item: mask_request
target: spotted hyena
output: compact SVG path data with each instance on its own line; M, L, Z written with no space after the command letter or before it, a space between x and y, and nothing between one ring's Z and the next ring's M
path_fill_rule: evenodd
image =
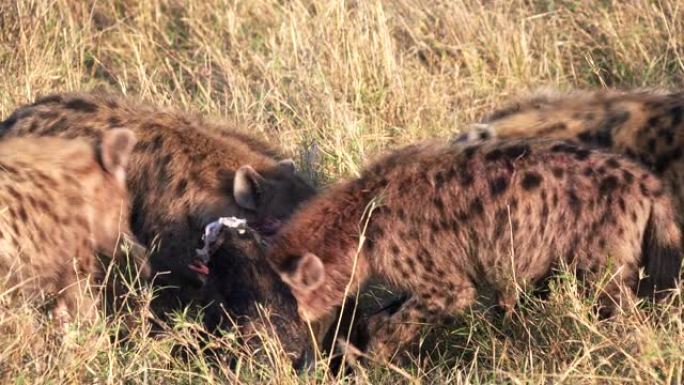
M203 289L203 303L204 309L203 322L209 333L220 334L230 330L237 325L245 344L257 352L263 335L270 335L280 341L285 352L291 356L295 367L300 368L311 358L311 348L307 327L297 312L296 300L290 291L266 261L266 243L259 233L243 224L233 227L222 227L208 261L210 272Z
M199 296L206 268L195 263L195 252L204 226L219 217L236 216L248 219L251 225L268 233L291 214L298 204L313 195L314 189L296 174L293 161L281 157L265 143L240 132L192 114L147 105L130 99L100 94L57 94L42 98L13 112L0 126L4 137L35 136L85 137L98 141L104 133L123 126L134 131L138 138L127 169L127 183L132 198L131 227L140 240L154 250L151 261L156 283L162 289L153 305L160 310L187 304Z
M128 222L128 196L125 184L125 167L135 142L134 134L129 130L117 129L106 132L97 148L85 141L53 138L14 138L0 141L0 201L3 209L0 215L0 276L9 280L10 287L17 284L30 298L42 294L55 297L54 312L63 322L75 315L92 316L94 308L88 296L79 295L80 291L98 271L99 263L96 254L118 259L122 256L125 239L132 240L133 252L141 269L145 270L144 250L135 244Z
M360 178L336 185L301 208L282 229L267 257L293 291L303 317L310 320L320 319L341 302L347 288L353 292L371 276L379 277L411 295L398 311L384 320L374 320L369 349L381 356L388 356L415 334L420 324L459 314L474 302L481 287L496 292L501 305L508 309L515 303L517 289L531 289L554 269L567 265L590 282L592 277L613 273L615 278L605 287L600 300L601 308L612 311L628 287L645 296L674 286L681 262L679 247L680 232L674 221L671 204L658 178L641 166L620 156L579 147L562 141L526 139L509 141L492 141L468 146L427 143L404 148L380 160L362 172ZM639 270L643 265L649 277L639 282ZM366 237L360 249L359 244L362 232Z
M492 113L472 130L457 137L461 141L492 138L545 137L569 140L589 146L604 148L627 156L642 163L663 179L666 186L673 193L673 202L681 229L684 229L684 174L684 92L669 93L648 90L620 91L613 90L560 92L545 90L535 92Z

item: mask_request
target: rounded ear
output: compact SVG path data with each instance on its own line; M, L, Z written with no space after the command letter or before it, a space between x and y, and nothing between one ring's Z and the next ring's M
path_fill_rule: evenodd
M248 164L240 167L236 172L233 183L233 194L236 202L240 207L253 211L257 209L257 205L263 188L264 178Z
M135 134L130 130L121 128L119 129L113 129L108 131L103 134L102 141L100 147L100 152L101 162L104 169L111 174L122 180L124 179L125 172L124 171L137 140Z
M283 170L292 174L296 173L296 166L294 161L290 158L286 159L283 159L278 162L278 166Z
M286 274L285 278L283 279L293 287L301 291L309 292L315 290L321 286L325 279L325 269L321 260L313 253L307 252L296 262L296 266L292 272Z

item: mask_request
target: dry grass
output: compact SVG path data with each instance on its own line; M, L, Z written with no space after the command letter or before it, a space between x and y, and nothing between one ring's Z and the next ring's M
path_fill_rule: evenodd
M241 127L269 138L294 155L314 141L318 147L317 174L323 182L353 174L378 151L426 137L446 136L463 128L502 100L531 87L679 86L684 78L684 3L678 0L557 0L349 1L337 0L210 0L187 2L167 0L82 2L65 0L0 1L0 115L7 116L16 106L44 93L102 87L235 120ZM440 340L445 348L425 365L406 368L404 374L385 368L364 369L342 382L375 383L386 381L437 383L681 383L684 370L684 308L678 301L666 309L628 313L614 322L598 322L591 316L589 300L578 298L569 279L546 305L533 300L521 309L520 320L507 326L478 311L468 316L467 326L450 328ZM0 293L0 382L8 384L61 383L214 383L252 381L275 383L324 382L322 367L308 377L295 376L273 350L270 364L260 364L244 355L236 371L212 367L200 356L184 360L172 357L172 348L178 342L193 343L196 324L183 318L160 339L148 336L143 325L132 329L134 344L116 343L117 322L71 331L61 340L49 324L34 319L35 312ZM229 335L224 342L235 350Z

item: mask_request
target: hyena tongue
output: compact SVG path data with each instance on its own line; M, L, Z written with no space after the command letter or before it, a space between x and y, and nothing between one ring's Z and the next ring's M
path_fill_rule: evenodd
M197 260L194 260L193 262L188 265L188 268L193 271L199 274L206 276L208 276L210 271L207 265L201 261Z

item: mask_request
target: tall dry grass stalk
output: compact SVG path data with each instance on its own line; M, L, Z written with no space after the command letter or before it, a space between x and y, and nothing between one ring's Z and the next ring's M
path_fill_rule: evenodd
M293 155L300 152L322 184L357 172L366 160L387 149L422 138L447 136L483 115L496 104L527 89L539 87L680 87L684 76L684 3L679 0L480 0L427 1L421 0L301 0L107 1L19 0L0 2L0 113L4 118L18 105L50 92L101 88L139 96L162 105L174 105L233 120L247 131L266 137ZM367 368L346 379L324 379L322 367L307 377L296 377L274 347L269 364L262 364L243 352L235 370L213 366L199 354L184 360L173 354L175 344L196 345L197 324L183 316L159 338L148 335L145 324L126 326L116 320L77 330L59 338L28 304L11 300L0 291L0 382L10 384L65 383L126 383L130 384L256 382L280 384L340 382L359 383L399 382L436 383L681 383L684 370L684 331L681 301L676 300L664 310L631 312L612 322L598 322L591 316L589 299L576 295L572 279L566 279L546 304L532 299L522 307L516 323L504 324L480 310L466 316L466 323L446 330L438 341L444 349L401 373L385 368ZM117 328L130 327L130 343L116 341ZM239 350L230 336L215 342L233 350ZM315 155L306 150L315 142Z

